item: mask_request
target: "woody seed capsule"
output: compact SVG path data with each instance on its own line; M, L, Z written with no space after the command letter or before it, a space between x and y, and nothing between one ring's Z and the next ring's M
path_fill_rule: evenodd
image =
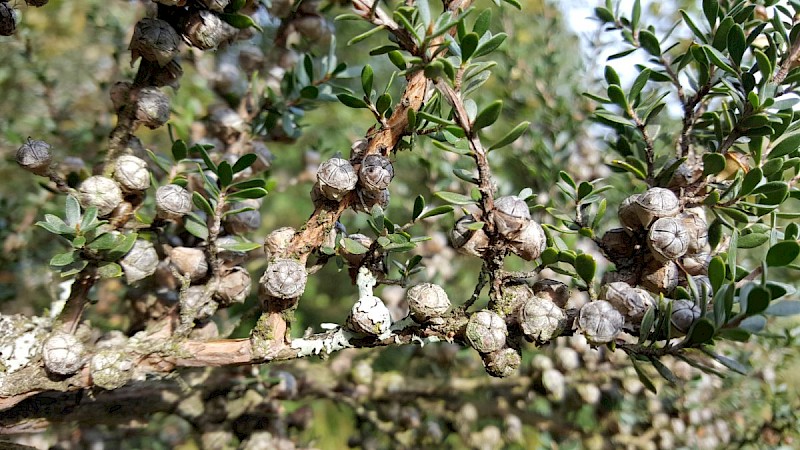
M307 274L304 266L296 260L288 259L277 259L271 262L260 281L262 287L266 293L276 298L287 299L299 297L303 294L307 280Z
M486 354L482 357L485 369L488 374L495 377L504 378L513 375L518 369L521 363L521 358L519 354L516 350L509 348L505 348Z
M152 243L141 239L137 239L134 244L131 250L120 260L120 264L125 274L127 283L130 284L154 274L159 262L158 255Z
M566 325L566 316L563 311L551 300L535 296L525 301L522 305L518 314L520 325L524 333L529 339L540 342L547 342L558 336L563 330Z
M579 313L578 324L579 329L584 335L588 341L597 344L602 344L610 342L621 332L624 321L623 317L609 302L602 300L597 300L585 304L581 309Z
M174 247L170 253L170 260L173 266L183 275L189 277L193 282L202 278L208 273L208 264L206 260L204 251L198 248L184 247Z
M221 306L228 306L235 303L243 303L251 291L251 278L249 273L244 268L236 266L232 268L229 272L222 276L219 283L216 291L216 295L220 302Z
M680 207L680 202L676 195L668 189L655 187L650 189L638 197L635 202L636 206L635 212L642 226L647 227L651 224L654 219L665 217L673 217L678 214Z
M658 218L652 225L648 233L648 245L653 255L658 259L662 261L672 261L677 259L684 255L687 251L689 246L689 235L681 219L670 217Z
M14 14L14 10L8 3L4 2L0 2L0 36L11 36L15 32L16 26L16 19Z
M151 129L155 129L161 127L169 120L170 114L170 105L169 98L157 88L151 87L145 87L140 90L137 95L136 112L135 112L137 121L142 124Z
M412 287L408 290L406 295L411 317L419 323L425 323L440 317L450 308L450 301L445 291L439 285L428 283L424 283Z
M83 181L79 188L81 203L86 207L93 206L97 208L98 216L106 216L112 212L123 200L122 193L116 182L112 179L101 176L92 176Z
M388 309L380 298L375 296L367 296L361 298L355 303L347 320L348 327L356 332L375 336L380 335L388 331L391 325L391 317Z
M548 279L542 279L535 282L532 287L535 295L539 297L551 300L554 304L560 308L564 308L566 305L570 297L569 289L566 284L556 280Z
M129 48L132 54L132 63L136 61L140 56L147 60L152 61L163 67L177 56L179 49L180 38L174 28L165 21L157 19L143 18L136 24L131 42Z
M639 324L648 308L655 307L655 303L651 295L646 291L642 289L633 287L623 282L612 282L603 286L600 293L600 297L608 301L611 305L625 316L626 323L637 325Z
M268 258L277 258L283 255L295 234L295 229L291 227L281 227L271 232L264 241L264 249Z
M476 350L481 353L489 353L503 348L506 344L507 330L506 324L502 317L495 313L487 310L483 310L476 313L471 316L466 328L466 337L470 345Z
M358 177L353 167L348 160L341 158L331 158L323 163L318 169L317 174L320 190L325 197L331 200L339 201L343 196L354 189L358 181Z
M45 142L40 140L33 140L29 138L26 143L21 146L16 153L16 160L19 165L26 170L37 175L46 176L50 169L50 165L52 161L51 146Z
M168 184L158 188L156 192L156 208L158 217L165 219L177 220L192 211L192 201L191 194L181 186L173 184Z
M122 189L129 192L146 190L150 185L150 174L146 162L140 158L130 155L123 155L117 159L114 173L114 177L120 185Z
M386 158L380 155L374 154L365 156L360 171L359 177L363 186L370 191L382 191L388 187L394 175L393 167L390 161Z
M182 33L191 44L199 49L206 50L218 47L224 41L231 38L236 34L237 30L223 20L218 16L212 12L207 10L198 10L189 14L182 24Z
M498 232L502 235L508 237L509 234L521 230L531 218L528 206L525 201L517 196L512 195L498 198L495 202L494 222Z
M539 257L546 247L546 237L543 229L535 220L526 220L519 231L510 235L510 246L513 252L526 261L531 261Z
M74 335L61 332L54 332L44 343L42 355L44 361L45 367L49 372L61 375L71 375L79 370L83 364L83 359L84 345Z
M700 317L701 313L700 309L695 305L693 301L687 300L674 300L672 303L672 308L671 323L675 329L683 333L687 333L695 321Z

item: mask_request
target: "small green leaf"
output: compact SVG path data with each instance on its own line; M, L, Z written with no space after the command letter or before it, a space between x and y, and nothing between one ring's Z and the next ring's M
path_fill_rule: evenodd
M651 357L650 360L653 365L661 376L672 385L675 385L679 383L678 379L670 369L662 363L659 359L655 357Z
M769 152L767 157L770 159L778 158L793 152L797 150L800 146L800 133L789 136L779 141Z
M424 209L425 205L425 201L423 196L418 195L415 200L413 207L412 215L411 220L414 221L417 219Z
M652 55L657 57L661 56L661 51L659 42L657 37L651 32L647 30L640 30L639 35L639 43L646 51Z
M67 266L71 264L77 260L78 254L76 251L67 252L54 255L49 262L50 266L57 267L62 267Z
M640 366L635 357L631 355L631 360L633 364L634 369L640 382L650 391L655 394L657 393L657 390L651 379L649 377Z
M655 307L649 307L645 313L642 319L640 326L639 336L638 343L642 344L646 342L652 330L653 326L655 322Z
M554 264L558 262L558 258L559 252L556 248L550 247L544 250L541 255L542 263L545 266Z
M128 233L130 234L124 235L117 239L117 245L113 248L107 253L106 258L109 261L115 261L121 258L127 254L133 247L139 234L135 233Z
M107 262L102 264L98 267L98 271L97 273L100 277L105 279L118 277L122 275L122 268L117 264L113 262Z
M179 139L172 143L172 153L173 157L176 162L185 159L188 155L188 148L186 144L183 140Z
M700 345L709 342L713 337L715 333L715 325L707 318L704 317L697 320L692 326L687 337L688 343L691 345Z
M369 249L358 241L348 238L344 238L341 242L343 247L349 254L358 255L366 253Z
M715 175L721 172L725 169L726 165L726 161L724 155L717 153L704 153L703 156L703 175Z
M193 204L199 209L205 213L209 217L214 217L214 210L208 201L197 191L193 191L192 196Z
M258 187L265 188L266 184L265 180L260 178L255 178L243 181L233 184L228 188L229 192L235 190L241 190Z
M248 188L230 194L226 197L230 200L247 199L257 199L266 196L268 192L263 188Z
M729 30L727 38L727 47L732 60L736 66L741 65L742 58L747 46L744 32L741 26L735 23Z
M255 22L250 16L243 14L233 14L223 13L218 15L221 19L237 29L244 29L252 27L260 32L263 32L263 29L255 23Z
M577 273L586 284L590 286L595 275L597 265L595 259L590 255L585 253L577 255L574 266Z
M594 9L594 13L596 17L605 23L610 23L615 21L614 16L611 11L605 8L598 7Z
M343 93L337 95L338 100L346 106L353 108L368 108L367 103L363 100L349 94Z
M261 247L261 244L256 242L242 241L233 241L231 242L226 242L219 246L222 249L234 252L239 252L246 253Z
M760 71L764 80L770 81L772 78L772 74L773 68L771 63L769 57L759 50L756 49L752 51L755 57Z
M218 166L218 176L219 182L221 187L224 188L230 185L232 181L233 177L233 173L231 165L226 161L222 161Z
M712 286L712 290L715 292L719 291L725 279L726 269L725 263L721 257L716 256L709 261L708 272L708 276Z
M760 286L754 286L749 292L747 298L747 302L746 315L750 316L761 313L767 309L771 300L771 296L770 292L767 288Z
M83 232L87 232L92 230L98 226L101 222L97 220L97 209L95 206L91 206L85 209L80 225L80 228Z
M403 70L407 69L407 64L403 55L399 50L395 50L388 52L387 56L390 60L398 69Z
M87 245L87 248L91 250L96 250L100 251L105 250L109 250L113 248L118 245L118 241L121 242L122 236L118 234L104 233L99 236Z
M464 62L468 61L472 56L477 48L479 40L478 34L474 33L467 33L461 41L461 60Z
M371 66L367 64L363 68L361 74L361 83L364 95L370 98L373 86L374 74L373 70Z
M796 300L784 300L771 303L764 313L771 316L789 316L796 315L800 314L800 301Z
M248 153L241 156L235 163L232 168L233 174L238 173L244 171L255 163L257 159L256 155L252 153Z
M741 236L738 241L738 248L748 249L755 248L760 246L769 240L769 235L762 233L752 233L745 235Z
M781 241L772 246L767 253L766 260L768 266L773 267L782 267L791 264L797 257L800 253L800 244L795 241Z
M189 233L202 240L207 240L209 231L206 223L199 218L196 214L191 213L184 217L184 227Z
M717 207L717 209L738 223L748 223L750 217L746 213L736 208L728 207Z
M733 359L715 353L704 349L703 351L710 356L725 366L729 369L743 375L747 375L749 371L748 367L744 365Z
M473 57L478 57L486 55L494 51L504 42L507 37L506 33L499 33L494 36L479 46L475 53Z
M420 220L435 216L450 213L455 209L449 205L444 205L437 207L431 209L420 216L419 219Z
M703 48L704 51L711 61L713 61L716 66L725 71L735 76L738 75L737 71L727 62L725 56L718 50L712 46L704 45Z
M480 111L477 115L472 125L474 131L476 131L491 125L498 119L503 106L502 100L498 100L486 106L482 111Z
M66 200L65 217L67 226L74 229L81 221L81 211L80 204L77 199L71 195L67 195Z
M439 198L449 203L459 205L463 205L474 204L475 202L472 198L465 195L451 192L441 191L434 193L434 196Z

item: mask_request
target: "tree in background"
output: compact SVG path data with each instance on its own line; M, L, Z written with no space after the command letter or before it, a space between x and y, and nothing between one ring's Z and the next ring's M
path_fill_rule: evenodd
M789 445L798 435L796 380L790 377L797 330L786 317L800 312L791 280L799 250L796 210L800 135L794 109L799 72L794 3L705 2L664 32L647 25L638 0L627 14L611 3L594 10L604 35L619 37L602 85L590 83L581 68L580 49L552 6L537 2L485 5L468 2L350 3L168 0L142 3L57 2L0 3L3 67L0 71L3 149L19 166L2 168L12 182L4 184L3 314L0 318L0 427L22 442L76 449L94 442L129 448L190 445L206 448L391 447L477 448L567 446L640 448L760 443ZM630 85L622 82L612 62L633 53L646 56ZM666 107L671 98L678 107L678 118Z

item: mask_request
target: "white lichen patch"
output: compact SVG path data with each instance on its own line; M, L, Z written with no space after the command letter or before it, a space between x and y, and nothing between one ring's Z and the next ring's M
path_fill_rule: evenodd
M49 319L39 317L27 318L20 315L8 316L0 316L0 387L6 376L26 366L40 351L42 343L50 325Z
M296 349L298 357L304 357L314 355L318 355L322 353L329 354L347 348L355 347L350 343L350 339L357 335L343 328L339 328L324 339L305 339L301 338L292 340L291 344L291 348Z

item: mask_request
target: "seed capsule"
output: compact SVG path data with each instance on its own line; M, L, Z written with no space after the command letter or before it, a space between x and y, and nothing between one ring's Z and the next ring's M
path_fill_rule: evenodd
M631 232L624 228L616 228L607 231L601 239L600 247L604 254L613 262L619 262L631 258L635 252L637 244Z
M4 2L0 2L0 36L10 36L14 34L16 27L16 19L15 15L14 10L8 3Z
M678 214L680 207L680 201L674 193L668 189L655 187L650 189L638 197L635 203L637 207L635 211L642 226L647 227L651 224L654 219L665 217L673 217Z
M447 312L451 305L448 297L445 291L439 285L428 283L424 283L411 287L407 292L406 297L410 312L411 317L419 323L424 323L429 322L440 317Z
M132 65L140 56L145 59L156 62L163 67L177 56L179 49L180 38L177 32L165 21L157 19L143 18L136 24L131 42L129 48L132 54Z
M244 268L236 266L232 268L225 274L221 278L216 290L215 294L220 302L220 306L229 306L238 303L243 303L251 291L251 278L249 273Z
M621 204L618 210L618 215L621 225L629 229L635 230L641 228L641 224L636 211L638 207L636 203L639 198L640 194L636 194L626 198Z
M508 377L516 373L521 363L521 359L520 355L516 350L509 348L505 348L483 355L482 358L486 372L490 375L495 377L502 378Z
M192 208L192 201L191 194L181 186L173 184L168 184L157 188L155 199L157 214L160 218L176 220L191 212Z
M548 299L535 296L525 301L522 305L518 313L520 325L526 337L534 341L541 342L547 342L560 335L566 325L566 314L555 303Z
M350 162L342 158L331 158L322 164L317 171L317 177L322 194L328 199L338 201L346 194L354 189L358 181L358 177L353 167Z
M92 176L83 181L79 188L81 203L86 207L93 206L97 208L98 216L106 216L112 212L123 200L122 193L117 183L112 179L100 176Z
M497 230L500 234L507 237L512 233L519 231L527 224L531 217L528 206L522 198L512 195L498 198L495 201L495 206L494 219Z
M291 242L295 234L295 229L291 227L281 227L271 232L264 241L264 249L268 258L277 258L281 257Z
M391 319L390 312L381 299L375 296L367 296L361 298L355 303L347 320L348 327L355 332L376 336L386 333L389 329L391 325Z
M115 165L114 177L120 185L122 189L129 192L146 190L150 185L150 173L146 162L140 158L130 155L123 155L118 158Z
M655 303L651 295L646 291L642 289L632 287L624 282L615 282L604 285L600 293L600 297L610 303L613 307L624 315L626 323L633 325L638 325L641 321L648 308L655 307Z
M25 0L25 3L30 6L39 7L46 5L49 1L50 0Z
M40 140L33 140L28 138L27 142L20 147L16 153L16 160L19 165L26 170L37 175L43 176L47 176L50 169L50 165L52 161L51 146L45 142Z
M221 13L229 5L229 0L199 0L197 1L210 10Z
M602 300L597 300L584 304L579 313L578 326L581 331L589 342L596 344L603 344L613 341L621 331L624 321L623 315L613 307L609 302Z
M191 281L196 281L204 277L208 272L208 264L206 260L204 251L198 248L184 247L174 247L170 253L170 260L173 266L183 275L190 278Z
M188 15L182 23L181 29L183 34L189 43L202 50L217 48L220 44L236 35L237 30L227 23L222 20L219 16L208 10L196 10Z
M152 243L138 238L131 250L120 260L120 264L125 274L127 283L131 284L154 274L159 262L158 255Z
M246 208L254 208L254 209L225 216L225 227L230 233L237 234L241 234L260 229L261 223L260 202L255 199L246 199L239 202L237 202L230 205L229 210L233 211Z
M695 305L693 301L687 300L674 300L672 303L672 308L671 323L675 329L684 334L688 332L694 322L700 317L701 313L700 309Z
M471 316L466 328L466 337L470 345L476 350L481 353L488 353L499 350L505 346L507 334L507 327L505 322L502 317L495 313L487 310L481 310Z
M77 372L83 364L84 344L73 335L61 332L54 332L44 343L42 355L46 369L50 372L60 375L71 375Z
M137 95L136 112L136 118L138 122L151 129L155 129L162 126L169 120L170 114L170 105L169 98L157 88L151 87L145 87L140 90Z
M307 274L304 266L296 260L288 259L277 259L271 262L260 281L262 287L266 293L276 298L287 299L300 297L303 293L307 282Z
M658 218L652 225L648 233L648 245L653 255L658 259L662 261L673 261L681 257L687 252L689 245L689 235L681 219L670 217Z
M471 215L465 215L458 220L449 234L451 244L459 253L477 256L481 256L489 244L488 235L481 229L473 230L469 229L469 225L476 223L475 218Z
M676 264L672 261L662 262L654 258L647 263L642 272L639 283L642 287L651 292L656 293L662 293L668 296L677 287L679 279L679 270Z
M708 243L708 226L705 218L705 214L702 208L694 208L686 210L679 216L688 234L688 245L687 254L694 254L702 252Z
M372 191L381 191L387 188L392 180L394 173L393 167L391 163L386 157L376 154L372 154L366 156L363 160L359 175L360 180L365 189Z
M548 299L560 308L565 308L570 296L569 289L566 284L556 280L548 279L542 279L535 282L532 287L535 295L542 298Z
M546 247L546 236L542 227L535 220L526 220L522 228L517 233L513 233L511 237L510 244L512 251L526 261L531 261L539 257Z
M188 316L196 320L205 320L211 317L216 311L218 307L218 303L213 301L210 294L206 292L205 286L191 286L182 293L180 301L181 314Z

